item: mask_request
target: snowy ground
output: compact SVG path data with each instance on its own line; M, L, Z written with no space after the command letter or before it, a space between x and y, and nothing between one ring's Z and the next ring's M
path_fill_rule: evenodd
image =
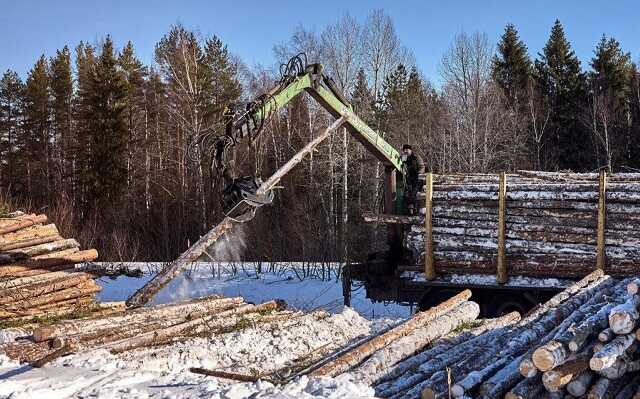
M199 263L188 272L178 277L154 298L154 303L166 303L192 298L216 294L226 296L242 296L249 302L262 302L276 298L285 300L291 308L307 311L318 309L324 309L330 312L340 312L343 308L343 298L342 283L339 277L339 266L335 264L327 264L292 262L286 263L221 263ZM124 300L150 279L149 270L159 270L161 264L128 263L123 265L132 270L139 269L146 275L141 278L119 277L115 280L107 277L97 280L104 290L97 297L102 301ZM364 287L353 286L351 297L351 306L365 318L407 318L413 310L411 307L393 303L375 303L366 298Z
M335 378L297 378L286 385L277 387L267 382L241 383L197 375L187 371L192 366L250 374L268 373L285 368L311 353L336 350L385 328L410 314L410 309L406 306L375 304L365 298L363 289L356 289L352 295L353 309L342 306L342 287L335 265L327 265L324 269L319 265L289 264L264 264L259 274L255 264L239 264L218 263L201 265L175 280L158 295L154 302L161 303L214 294L245 297L247 301L260 302L276 298L284 299L293 308L308 311L324 308L332 314L320 318L317 312L276 324L264 324L209 338L198 338L164 347L137 350L117 356L103 351L94 351L62 358L42 369L16 364L0 356L0 398L22 399L29 398L97 398L101 399L136 398L366 398L374 396L373 390L345 375ZM102 278L99 282L104 288L100 295L102 301L124 300L151 277L141 278L120 277L116 279Z

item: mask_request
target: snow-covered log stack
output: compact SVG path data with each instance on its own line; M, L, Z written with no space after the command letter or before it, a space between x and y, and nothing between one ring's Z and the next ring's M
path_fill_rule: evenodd
M11 342L0 345L0 353L4 352L8 357L21 361L31 362L36 366L40 366L57 357L76 352L81 352L94 349L104 349L116 354L134 349L166 344L189 337L202 336L231 331L256 323L290 319L299 313L285 310L283 301L271 301L257 305L245 303L243 298L224 298L213 296L184 302L130 310L107 316L91 317L64 321L58 324L36 327L30 336Z
M568 393L576 397L603 398L614 398L617 393L631 393L627 398L632 397L638 384L634 372L640 369L637 339L640 301L636 295L640 280L616 280L597 270L570 286L534 310L518 323L495 323L494 327L478 331L474 329L441 341L423 351L396 364L393 369L377 379L374 384L378 395L387 398L445 398L449 395L458 398L535 398L545 394L561 397Z
M632 275L640 265L640 173L607 174L604 180L596 173L581 174L522 171L516 174L507 174L505 181L504 240L505 262L509 275L522 275L552 277L580 277L595 269L597 263L599 224L602 230L602 248L607 272L615 276ZM499 174L456 174L452 175L433 175L431 223L434 265L437 272L495 273L499 251ZM394 221L411 225L405 235L405 246L414 253L413 269L424 271L425 231L425 219L421 216L402 218ZM381 215L378 222L395 222ZM600 189L606 193L600 204ZM424 193L419 193L420 198L425 198ZM599 216L599 204L602 208Z
M102 288L93 280L92 275L76 271L74 264L96 260L98 255L96 249L82 250L75 239L66 239L61 236L55 224L47 224L47 215L25 214L18 212L5 217L0 218L0 320L5 321L10 320L14 321L31 320L37 317L60 316L73 313L94 303L96 294Z

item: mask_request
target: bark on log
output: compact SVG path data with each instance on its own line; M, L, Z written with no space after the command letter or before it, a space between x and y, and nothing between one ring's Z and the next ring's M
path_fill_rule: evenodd
M640 306L640 296L634 295L628 299L625 303L617 306L612 309L609 316L609 326L615 334L628 334L633 330L640 315L638 311L638 306Z
M595 371L599 371L609 367L613 366L617 359L622 356L635 340L635 334L628 334L626 335L620 335L604 346L603 349L594 354L590 361L590 368Z
M63 239L65 240L60 240L49 243L32 246L30 247L22 248L6 251L7 253L19 255L34 256L75 247L80 247L77 241L73 239Z
M183 271L186 266L195 261L211 246L223 235L234 226L236 222L226 216L216 227L210 230L198 240L195 244L190 247L145 285L134 293L126 302L127 306L133 308L143 306L158 292Z
M90 275L83 273L74 273L73 275L69 275L52 280L49 281L39 282L29 285L25 285L14 288L9 288L0 290L0 306L16 302L62 290L74 287L90 279Z
M239 297L229 298L209 297L175 304L161 305L150 308L143 308L127 311L126 313L104 318L94 318L78 320L71 320L53 325L36 328L33 333L34 341L39 342L63 336L90 333L113 326L125 326L131 324L142 324L164 319L185 319L201 317L206 314L217 311L224 308L237 306L243 303L243 299Z
M580 374L589 368L589 362L591 354L586 352L580 354L575 358L551 370L545 372L542 377L542 381L544 386L548 391L553 392L560 390L561 388L565 386Z
M567 384L567 391L572 395L576 397L581 397L586 394L587 391L590 387L595 378L595 374L589 370L585 370L573 380Z
M30 308L36 307L47 304L59 302L85 296L99 292L102 288L92 280L82 282L76 286L59 291L53 292L32 298L15 301L8 304L5 304L0 312L0 317L10 317L15 314Z
M634 295L637 294L640 290L640 279L636 278L637 279L633 279L627 286L627 291L630 295Z
M334 376L341 374L360 363L374 352L407 335L417 328L426 324L443 315L470 298L471 294L470 290L465 290L448 300L426 311L418 313L406 322L378 336L336 359L332 362L328 363L311 373L312 376L319 376L323 375Z
M169 342L176 337L185 336L192 336L206 333L212 327L233 326L236 322L235 318L250 313L255 313L284 308L284 302L280 301L271 301L258 305L243 305L221 313L216 315L208 316L187 321L161 330L148 332L129 339L118 341L101 346L98 348L108 350L114 353L119 353L133 349L158 344L163 344Z
M601 376L599 379L597 379L589 391L587 395L587 399L604 399L610 384L610 380Z
M598 340L603 343L606 343L611 341L615 336L616 335L611 328L605 328L605 329L601 331L598 335Z
M47 219L46 215L37 215L33 214L25 216L16 218L5 224L4 221L0 226L0 235L2 235L35 225L41 223L46 223Z
M477 303L467 301L454 308L425 325L416 329L394 341L377 351L361 365L355 369L354 374L356 380L369 384L378 379L393 365L414 354L418 351L425 347L434 340L449 333L463 323L473 321L479 316L480 308Z
M524 380L519 383L511 390L505 395L505 399L532 399L537 397L543 393L544 389L540 381L540 377L533 378Z

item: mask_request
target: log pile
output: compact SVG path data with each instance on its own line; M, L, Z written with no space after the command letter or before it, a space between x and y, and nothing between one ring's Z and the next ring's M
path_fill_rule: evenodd
M376 378L374 385L378 396L389 398L501 398L518 399L544 397L630 398L637 392L640 363L637 339L640 335L638 330L640 301L636 294L640 280L616 280L598 270L583 278L535 309L517 323L498 323L492 328L477 332L472 329L456 337L443 340L397 363L389 372Z
M465 290L446 301L428 310L418 313L405 322L373 338L323 360L309 375L316 376L334 376L347 372L353 373L360 382L371 383L392 370L396 364L422 350L427 346L464 324L474 321L479 316L479 307L477 303L468 300L472 294L469 290Z
M568 278L583 276L596 268L598 249L599 226L602 234L602 252L606 271L615 276L632 275L640 264L640 173L624 173L607 175L602 185L605 195L600 203L601 180L598 174L590 173L581 174L522 171L516 174L506 174L506 186L504 220L504 258L509 275L521 275ZM499 175L473 174L457 175L433 175L431 214L432 254L437 272L494 274L498 263L500 230L499 205ZM381 217L367 216L367 220L388 223L401 223L410 225L405 236L405 247L411 250L413 269L424 270L425 236L425 217ZM602 222L599 222L599 208L602 204ZM425 193L419 193L420 198L425 198Z
M107 350L113 353L120 353L135 349L167 344L197 336L209 336L213 334L233 331L255 323L271 322L277 320L286 320L299 316L298 312L284 310L285 304L281 301L271 301L257 305L245 303L242 298L224 298L212 296L179 303L132 309L112 315L66 320L54 325L40 326L34 329L31 335L18 340L0 345L0 352L4 352L8 357L23 362L29 362L36 366L41 366L58 357L73 353L99 349Z
M102 289L94 280L92 275L76 270L75 264L93 261L98 257L96 249L82 250L76 240L63 238L54 223L48 223L47 215L25 214L19 212L0 219L0 321L22 322L44 317L67 315L95 305L95 294Z

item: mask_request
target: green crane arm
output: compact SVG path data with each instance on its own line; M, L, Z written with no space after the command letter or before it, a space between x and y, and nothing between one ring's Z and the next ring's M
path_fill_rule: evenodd
M346 120L345 126L355 139L365 146L377 159L387 166L394 167L398 172L403 173L402 161L400 154L397 150L372 129L354 113L351 106L337 89L332 80L322 74L322 64L312 64L307 67L304 73L297 76L288 84L282 88L277 88L276 93L269 93L259 106L255 107L233 123L232 133L236 141L247 136L252 136L259 130L259 126L270 116L282 108L298 95L306 91L322 106L331 114L337 118L344 116Z

